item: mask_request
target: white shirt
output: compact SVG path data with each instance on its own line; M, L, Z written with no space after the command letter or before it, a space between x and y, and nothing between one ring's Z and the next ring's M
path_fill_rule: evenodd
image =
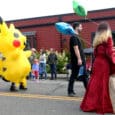
M39 60L40 63L46 63L46 54L41 54Z

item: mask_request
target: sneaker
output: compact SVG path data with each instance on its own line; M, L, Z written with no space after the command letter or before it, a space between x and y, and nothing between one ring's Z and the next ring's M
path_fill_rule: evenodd
M15 92L18 91L16 85L15 87L15 83L12 83L10 89L11 92Z
M20 83L19 89L23 90L27 90L27 87L25 87L21 84Z
M15 88L17 87L12 87L11 85L10 90L12 92L16 92L19 91Z
M73 92L74 95L77 95L75 94L77 93Z
M70 93L67 95L70 97L75 97L76 93L74 92Z
M27 90L29 88L24 87L22 87L24 88L20 87L21 90Z

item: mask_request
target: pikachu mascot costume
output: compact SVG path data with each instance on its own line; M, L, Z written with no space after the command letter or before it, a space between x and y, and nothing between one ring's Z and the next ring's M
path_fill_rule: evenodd
M16 91L16 88L19 87L21 89L27 89L27 83L26 78L31 70L31 66L29 61L28 59L31 55L31 51L24 51L24 50L26 43L26 38L19 30L15 28L13 24L10 24L10 25L9 29L8 27L4 21L0 17L0 75L3 79L12 83L12 84L10 88L11 91Z

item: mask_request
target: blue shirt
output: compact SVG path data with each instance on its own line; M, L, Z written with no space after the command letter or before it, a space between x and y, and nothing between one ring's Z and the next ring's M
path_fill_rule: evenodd
M39 70L39 64L33 64L32 66L32 70L40 71Z

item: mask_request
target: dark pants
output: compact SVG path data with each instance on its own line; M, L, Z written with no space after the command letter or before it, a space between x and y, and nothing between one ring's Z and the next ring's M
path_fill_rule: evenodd
M72 72L69 80L68 89L68 94L72 93L73 91L74 93L74 89L73 86L74 88L74 83L77 78L77 77L79 70L80 67L78 66L76 67L72 67ZM82 81L85 88L87 87L87 84L88 80L87 76L83 76L81 80L79 81Z
M56 64L50 64L51 75L51 79L54 79L54 76L56 80L57 76Z

